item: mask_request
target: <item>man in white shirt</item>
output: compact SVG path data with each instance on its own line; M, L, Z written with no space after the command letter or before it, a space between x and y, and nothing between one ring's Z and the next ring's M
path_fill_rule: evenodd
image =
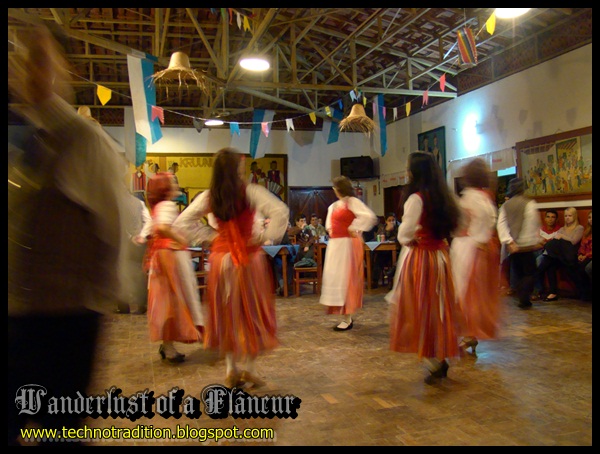
M524 195L525 183L521 178L514 178L509 183L507 194L510 198L500 207L497 228L500 242L507 246L511 269L515 272L516 280L516 290L519 301L518 307L522 309L529 309L532 305L530 298L534 285L534 279L536 267L535 252L539 247L540 218L536 202Z

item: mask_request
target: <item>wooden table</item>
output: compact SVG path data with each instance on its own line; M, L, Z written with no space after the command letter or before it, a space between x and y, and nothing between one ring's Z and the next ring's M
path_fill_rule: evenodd
M398 244L394 241L387 241L385 242L368 242L364 243L365 257L366 261L367 281L367 289L371 290L372 265L371 252L382 251L392 251L392 266L395 266L397 261L398 248Z
M275 257L275 255L280 255L282 258L282 265L283 287L283 296L288 298L289 292L287 276L287 256L293 253L291 248L294 248L296 253L299 246L295 245L280 244L282 245L262 246L264 251L271 257Z

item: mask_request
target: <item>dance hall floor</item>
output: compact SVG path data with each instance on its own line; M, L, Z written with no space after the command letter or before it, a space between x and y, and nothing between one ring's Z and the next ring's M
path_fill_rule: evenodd
M268 429L261 439L228 439L200 441L192 438L174 439L118 439L92 440L89 445L149 445L328 446L567 446L592 446L592 304L563 298L551 303L536 302L531 310L524 311L517 308L512 297L503 298L506 314L502 338L495 341L480 341L476 356L468 355L452 362L446 379L434 387L423 383L426 371L415 355L390 352L388 345L388 307L384 300L385 289L366 291L363 310L355 318L354 329L344 332L332 331L339 318L327 315L307 286L301 297L277 298L277 307L280 347L258 359L259 375L267 382L265 387L247 391L253 396L294 396L302 400L296 418L237 418L213 419L204 412L196 419L183 415L178 419L156 416L132 421L126 418L85 419L90 428L145 428L157 435L163 429L200 437L211 429L227 429L218 434L232 435L234 426L240 435L244 429ZM224 382L225 361L198 345L177 345L186 356L185 363L173 364L159 358L158 343L149 343L146 316L113 314L104 317L102 337L90 394L102 394L114 385L127 397L148 389L157 397L176 387L184 390L184 395L200 399L203 389L209 385Z

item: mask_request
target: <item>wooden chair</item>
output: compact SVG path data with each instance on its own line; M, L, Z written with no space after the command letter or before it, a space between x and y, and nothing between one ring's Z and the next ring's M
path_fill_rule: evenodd
M311 267L300 267L298 268L294 267L293 276L293 282L296 297L300 296L301 285L304 283L312 284L314 294L318 294L320 292L321 284L321 278L318 265ZM319 259L318 254L319 248L315 247L315 261L319 264Z

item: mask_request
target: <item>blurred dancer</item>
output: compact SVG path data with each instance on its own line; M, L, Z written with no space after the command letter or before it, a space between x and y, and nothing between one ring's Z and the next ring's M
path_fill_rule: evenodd
M177 203L172 200L178 195L178 187L171 172L160 172L151 178L148 185L147 196L152 218L152 235L148 245L148 303L147 312L151 341L163 341L158 351L161 357L175 363L184 361L184 356L175 349L174 342L191 343L200 341L204 319L191 254L187 246L186 238L172 226L178 215Z
M180 215L173 226L183 229L196 242L211 242L209 261L207 316L205 328L205 347L216 350L225 356L226 364L225 386L232 388L246 383L253 387L265 384L256 371L256 358L261 353L274 348L278 345L275 307L271 267L261 246L266 240L279 241L288 227L289 211L287 205L262 186L244 182L239 151L231 148L225 148L216 153L210 188L201 194ZM257 213L269 219L264 229L253 229ZM215 228L197 222L209 213L215 220ZM237 363L245 359L245 364L241 370Z
M426 360L430 374L425 379L426 384L433 384L447 375L448 365L447 358L459 356L458 336L460 309L456 300L450 264L447 240L458 225L459 211L456 201L448 189L440 168L432 154L425 152L413 152L408 157L408 174L410 179L404 198L402 222L399 227L398 239L402 246L393 289L385 298L391 305L390 347L392 351L404 353L417 353L418 357Z
M450 255L457 298L464 316L464 336L459 345L463 349L471 348L472 353L475 354L479 339L494 339L498 336L500 317L499 279L500 249L496 231L497 209L493 194L490 190L490 170L484 160L476 157L464 169L464 187L459 202L461 213L461 224L451 243Z
M82 422L80 414L59 412L48 415L46 406L36 407L30 393L45 393L45 398L77 398L77 393L86 394L92 371L100 325L100 311L111 313L127 279L122 270L128 228L133 222L128 203L131 198L125 184L127 170L123 149L97 124L79 115L67 101L71 100L67 88L68 65L57 42L45 27L25 27L15 54L9 58L9 91L14 100L24 106L21 113L36 130L22 150L9 149L8 246L8 445L21 445L20 431L30 420L38 427L46 429L79 428ZM56 445L56 439L37 442L41 445ZM74 440L66 445L80 444Z
M364 280L364 245L361 232L371 229L378 222L378 218L370 208L354 195L354 191L351 180L343 175L333 179L333 189L339 200L329 206L325 226L329 236L329 240L324 260L320 303L328 307L326 313L344 315L344 319L333 330L342 331L352 329L353 325L352 314L362 307Z

